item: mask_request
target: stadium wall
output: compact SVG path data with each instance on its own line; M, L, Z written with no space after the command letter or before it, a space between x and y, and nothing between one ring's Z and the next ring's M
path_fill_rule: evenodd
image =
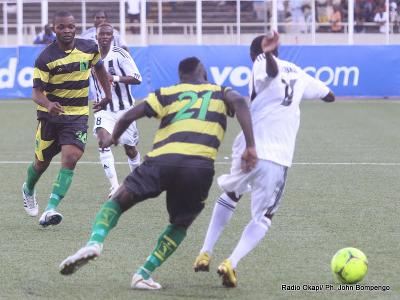
M279 57L297 64L312 76L318 78L331 88L338 97L400 97L400 45L370 46L281 46ZM252 63L249 54L249 46L214 46L209 45L197 46L163 46L153 45L146 47L130 47L131 53L143 77L143 84L131 87L135 98L144 98L149 93L160 87L176 84L178 80L177 68L180 60L190 56L196 56L203 61L207 69L209 81L222 85L231 86L244 95L248 95L247 86L250 80ZM0 99L21 98L31 98L32 80L34 61L44 47L38 46L23 46L19 47L0 47Z

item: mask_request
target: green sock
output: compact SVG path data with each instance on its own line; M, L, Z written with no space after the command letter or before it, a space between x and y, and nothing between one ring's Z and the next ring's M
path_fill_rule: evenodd
M153 251L143 266L137 272L137 274L142 275L145 280L149 279L152 272L166 260L169 258L186 236L186 230L182 229L171 224L169 224L162 234L159 236L157 244Z
M115 227L121 214L121 210L120 206L115 202L109 201L104 204L99 212L96 217L92 228L92 232L90 240L87 246L89 246L95 243L103 243L107 235L112 228Z
M46 207L45 211L51 210L55 210L58 205L60 202L65 196L72 182L72 179L74 172L71 170L61 168L53 184L53 187L48 206Z
M35 186L39 179L40 179L41 176L42 175L37 173L33 166L34 165L33 161L29 166L27 170L27 177L26 184L24 190L28 195L33 195L35 190Z

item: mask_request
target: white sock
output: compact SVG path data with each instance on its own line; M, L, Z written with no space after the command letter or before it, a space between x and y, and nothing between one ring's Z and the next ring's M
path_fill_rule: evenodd
M258 224L255 223L254 220L251 220L244 230L241 238L235 249L231 255L228 259L231 263L232 268L235 269L239 261L243 258L263 239L271 225L271 220L264 216Z
M141 153L137 152L137 156L134 158L133 159L129 158L128 157L128 161L131 172L138 166L140 165L140 154Z
M100 148L99 147L100 159L102 165L107 177L109 178L112 187L114 186L118 186L118 181L116 172L115 168L114 157L112 152L110 148L105 148L104 151Z
M208 252L211 257L214 246L219 236L230 220L237 204L237 203L232 200L225 192L218 199L215 205L213 213L207 233L203 246L200 253Z

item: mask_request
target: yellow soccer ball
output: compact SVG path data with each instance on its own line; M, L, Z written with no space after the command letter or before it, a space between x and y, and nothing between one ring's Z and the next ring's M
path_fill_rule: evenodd
M348 284L353 284L358 282L362 280L365 276L367 272L368 268L368 261L366 256L361 250L351 247L340 249L335 255L334 255L331 262L331 266L333 274L340 282Z

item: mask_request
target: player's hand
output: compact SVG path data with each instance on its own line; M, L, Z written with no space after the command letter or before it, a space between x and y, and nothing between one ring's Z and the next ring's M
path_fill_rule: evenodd
M279 45L279 34L275 31L273 31L273 34L265 37L264 38L262 41L261 46L264 53L267 53L272 51L276 49Z
M111 147L109 146L113 145L117 146L119 141L118 140L114 140L114 139L112 135L108 135L104 140L103 138L101 145L100 145L103 150L106 148Z
M111 99L105 98L103 98L100 102L96 103L93 104L93 108L95 113L101 111L101 110L105 110L107 105L108 105L109 102L111 102Z
M254 169L256 166L258 162L258 157L256 151L254 147L247 147L241 157L241 168L243 171L243 172L247 173Z
M61 105L57 102L50 102L47 108L48 112L51 116L58 116L62 114L60 113L64 113L64 110L63 110Z
M112 75L109 73L107 73L107 79L109 82L113 82L113 79L114 81L113 75Z

